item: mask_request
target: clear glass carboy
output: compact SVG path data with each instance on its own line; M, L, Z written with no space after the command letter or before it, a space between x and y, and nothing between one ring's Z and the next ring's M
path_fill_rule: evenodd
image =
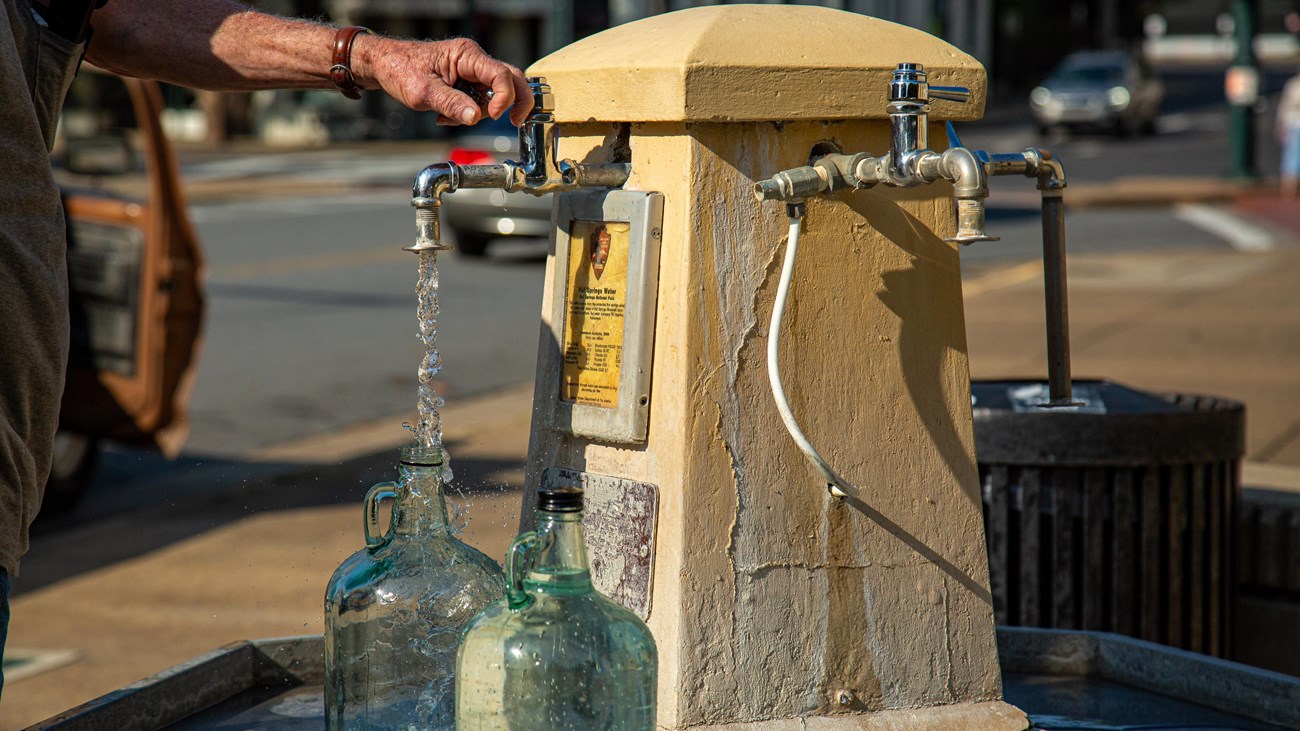
M507 558L507 596L475 617L462 641L457 662L457 731L650 731L655 728L657 655L653 637L639 616L593 589L585 549L582 522L583 490L568 487L540 491L537 530L520 535L513 543Z
M331 576L325 595L325 673L326 728L332 731L454 729L454 670L457 647L464 628L484 607L504 594L504 580L499 564L452 535L440 476L444 460L442 450L412 444L401 449L398 482L377 483L366 495L364 526L366 547L346 559ZM380 505L392 499L392 518L386 532L380 533Z

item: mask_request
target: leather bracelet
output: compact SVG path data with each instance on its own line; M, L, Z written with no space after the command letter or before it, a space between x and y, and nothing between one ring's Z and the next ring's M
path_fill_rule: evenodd
M361 90L354 78L351 66L351 56L353 44L358 35L372 33L369 29L359 26L349 26L338 29L334 39L332 65L329 72L331 80L344 96L351 99L361 99Z

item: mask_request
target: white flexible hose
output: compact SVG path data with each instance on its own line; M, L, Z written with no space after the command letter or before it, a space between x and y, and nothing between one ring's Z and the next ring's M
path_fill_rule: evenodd
M769 329L767 353L767 362L770 384L778 410L787 429L796 443L827 482L834 495L859 497L858 490L837 474L816 450L801 429L792 412L785 393L780 373L779 356L781 325L792 280L802 220L800 216L791 216L788 238L785 255Z

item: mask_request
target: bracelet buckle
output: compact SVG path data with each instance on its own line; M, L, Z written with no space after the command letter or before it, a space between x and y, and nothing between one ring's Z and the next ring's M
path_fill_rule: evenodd
M344 96L351 99L360 99L361 93L361 87L356 83L351 67L351 53L356 37L362 34L369 34L373 31L361 26L349 26L338 29L334 40L332 65L329 71L330 78Z

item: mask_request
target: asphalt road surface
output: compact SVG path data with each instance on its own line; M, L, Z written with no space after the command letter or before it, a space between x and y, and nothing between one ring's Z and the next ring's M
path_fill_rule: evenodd
M416 371L423 349L416 336L415 291L418 257L401 249L414 241L414 213L407 192L397 191L346 198L235 203L196 210L197 226L209 257L209 329L192 412L194 427L187 452L233 458L247 451L356 422L403 413L415 409ZM542 261L492 262L445 254L439 256L442 310L437 339L445 364L442 393L449 398L458 398L531 379L537 344L543 272Z

